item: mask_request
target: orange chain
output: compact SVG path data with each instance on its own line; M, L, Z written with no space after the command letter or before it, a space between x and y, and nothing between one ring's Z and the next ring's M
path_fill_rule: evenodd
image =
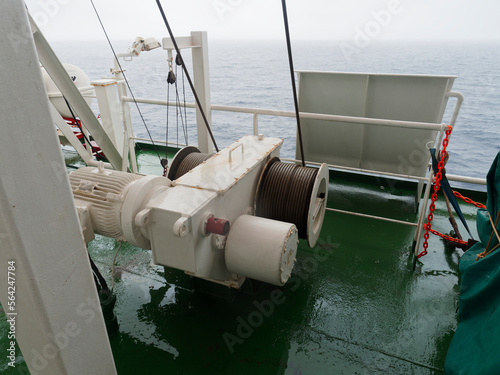
M433 194L431 198L431 204L429 209L428 220L427 224L423 225L426 231L424 235L423 251L416 256L420 258L427 255L429 232L431 229L431 223L433 219L433 215L435 208L435 203L437 199L437 194L441 186L442 172L444 165L444 160L446 159L447 153L446 149L448 145L449 141L449 137L453 128L448 124L448 128L445 132L445 137L443 140L443 147L442 147L440 160L438 164L438 172L436 173Z
M449 236L441 233L429 227L429 232L442 238L448 241L458 244L462 245L466 245L469 243L466 241L460 240L460 239ZM428 228L428 224L424 224L424 229L426 229Z
M454 195L458 198L463 200L467 203L472 204L478 208L486 209L486 207L484 204L478 203L474 201L469 198L462 196L459 192L455 191L453 191Z

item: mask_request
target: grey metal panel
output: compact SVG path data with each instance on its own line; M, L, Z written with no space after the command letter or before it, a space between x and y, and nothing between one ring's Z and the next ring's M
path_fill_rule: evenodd
M449 76L402 75L325 72L299 72L299 106L301 112L329 114L394 120L441 123L447 102L447 94L451 89L455 77ZM302 120L305 160L378 171L425 176L429 157L425 145L428 141L436 139L437 131L387 127L372 125L353 124L306 119Z

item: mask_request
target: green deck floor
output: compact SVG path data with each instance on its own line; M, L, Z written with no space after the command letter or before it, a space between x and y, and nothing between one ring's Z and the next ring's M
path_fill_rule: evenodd
M281 288L254 281L237 294L223 288L219 291L226 299L211 296L198 292L206 286L177 270L168 270L152 264L151 251L146 251L124 244L116 257L114 288L117 295L116 311L120 326L119 333L110 338L118 374L362 374L437 374L443 372L446 353L457 324L458 263L460 251L451 252L445 249L443 242L431 235L429 254L418 263L416 270L412 272L410 255L414 231L412 227L337 213L327 212L320 240L313 250L301 241L291 280ZM342 175L332 174L328 206L415 221L413 192L406 184L398 183L394 186L384 179L368 185L365 180L345 180ZM111 268L117 244L114 240L98 236L89 246L89 251L110 284L112 279ZM138 155L142 173L159 172L156 156L147 151ZM439 201L433 226L440 231L450 231L444 201ZM28 373L21 357L17 369L8 369L4 355L0 360L0 373L8 375ZM464 207L464 212L475 235L475 207ZM7 325L2 315L0 326L0 336L5 337ZM1 340L0 351L6 352L6 341Z

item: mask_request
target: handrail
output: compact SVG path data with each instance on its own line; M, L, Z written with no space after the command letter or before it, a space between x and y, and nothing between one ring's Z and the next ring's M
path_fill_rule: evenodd
M445 97L453 97L457 99L457 102L454 109L450 123L451 126L454 127L457 119L458 117L459 112L464 101L464 97L462 93L458 92L448 92Z
M405 121L367 118L349 116L331 115L300 112L301 118L322 120L338 122L361 123L382 126L395 127L399 127L403 126L407 128L420 129L444 130L447 125L441 124ZM212 105L210 109L217 111L243 113L253 114L254 136L258 134L258 115L285 117L293 118L296 113L289 111L282 111L245 107L241 107L217 105ZM409 175L398 174L353 168L343 166L329 165L329 167L334 168L357 172L373 174L374 173L399 178L404 178L424 181L428 178ZM482 185L486 185L486 179L448 174L448 179L452 181ZM449 92L446 96L457 98L457 102L452 116L451 123L455 123L459 111L464 99L463 95L458 92ZM175 106L176 102L169 102L160 100L140 98L136 98L137 103L167 106ZM125 102L133 102L133 98L125 96L121 99ZM195 103L186 103L186 107L191 108L195 108ZM132 137L136 140L147 141L145 138ZM306 164L314 165L319 164L306 160ZM282 159L288 161L299 161L294 159Z
M300 118L307 119L323 120L337 122L355 123L391 127L402 127L413 129L418 129L435 130L439 131L445 129L447 125L441 124L409 121L393 120L370 118L349 116L335 115L319 114L304 112L300 112ZM284 117L295 117L295 113L290 111L283 111L243 107L226 106L218 105L212 105L210 109L217 111L233 112ZM176 102L170 102L159 100L139 98L135 98L137 103L150 104L166 106L175 106ZM130 97L121 97L124 102L132 102L135 100ZM195 108L194 103L186 103L186 107L191 108Z

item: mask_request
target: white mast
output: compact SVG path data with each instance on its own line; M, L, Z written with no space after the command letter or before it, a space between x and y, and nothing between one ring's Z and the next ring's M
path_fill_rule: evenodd
M0 256L0 299L5 311L9 318L14 317L16 340L32 374L117 374L100 307L65 167L50 111L24 2L23 0L2 1L0 16L0 48L3 52L0 56L0 131ZM8 261L14 262L15 298L15 310L10 310L8 290Z

